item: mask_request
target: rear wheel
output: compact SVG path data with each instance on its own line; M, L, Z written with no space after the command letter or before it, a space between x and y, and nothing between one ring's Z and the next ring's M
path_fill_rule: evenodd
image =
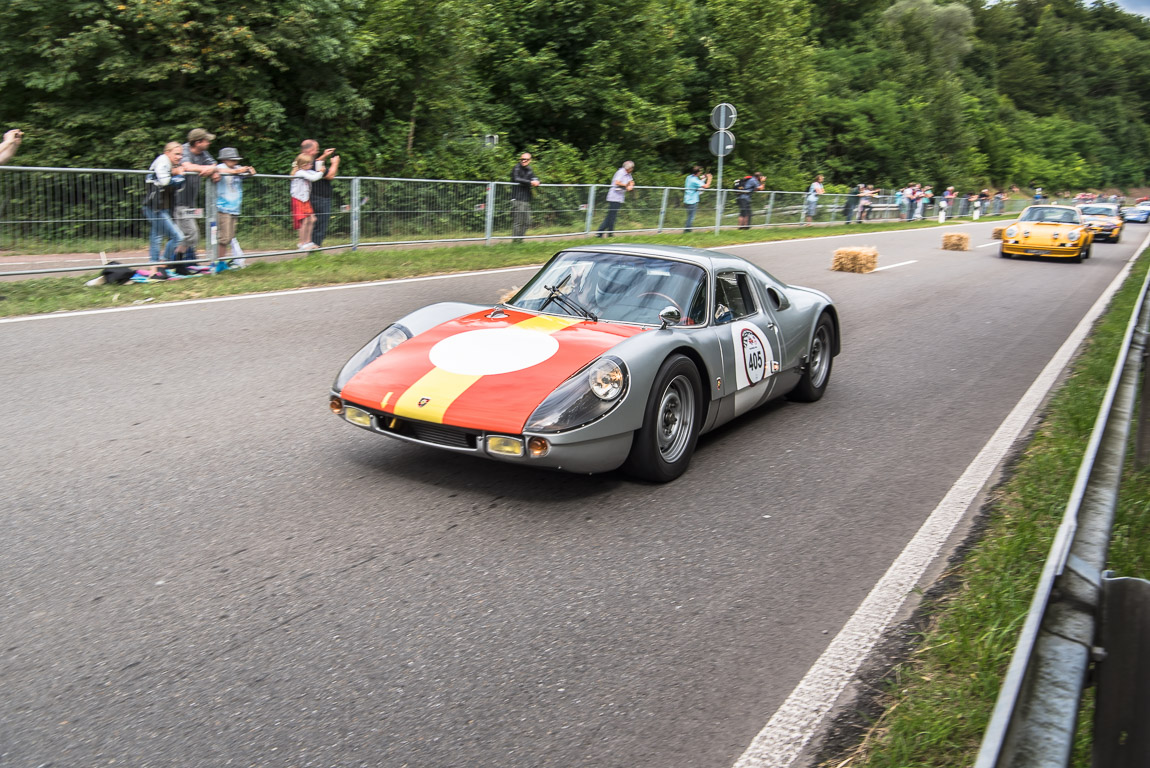
M790 400L802 402L815 402L823 396L832 371L835 332L833 322L827 314L822 314L816 325L806 366L798 384L787 396Z
M656 376L646 407L642 427L636 431L631 452L623 468L631 474L653 482L668 482L677 478L687 469L696 446L701 423L702 386L698 368L684 355L673 355L664 362Z

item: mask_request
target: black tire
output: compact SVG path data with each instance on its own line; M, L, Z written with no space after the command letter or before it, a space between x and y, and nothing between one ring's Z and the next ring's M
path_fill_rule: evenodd
M683 355L673 355L664 362L655 378L644 414L643 426L635 432L632 448L624 467L625 471L639 478L654 482L664 483L676 479L686 471L695 450L702 420L702 386L699 372L693 363Z
M1080 248L1074 256L1070 260L1074 263L1081 263L1086 259L1090 258L1090 250L1091 246L1087 246L1083 248Z
M1121 231L1113 236L1109 241L1116 244L1120 242L1121 238Z
M1004 248L1000 246L999 254L1000 258L1008 259L1012 258L1011 255L1006 252Z
M823 313L816 324L806 366L797 385L787 396L789 400L800 402L814 402L822 398L829 381L833 364L833 354L835 335L834 324L828 315Z

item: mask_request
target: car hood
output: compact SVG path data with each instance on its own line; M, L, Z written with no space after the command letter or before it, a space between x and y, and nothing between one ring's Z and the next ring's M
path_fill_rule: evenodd
M569 377L620 342L645 330L639 327L528 313L510 309L483 310L437 325L383 354L352 377L340 394L343 399L404 418L446 424L469 429L517 434L540 403Z
M1120 221L1118 217L1094 214L1084 214L1083 217L1084 222L1089 223L1105 223L1116 224Z

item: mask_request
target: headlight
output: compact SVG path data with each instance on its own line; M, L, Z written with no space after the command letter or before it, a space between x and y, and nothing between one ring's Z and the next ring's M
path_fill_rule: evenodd
M614 400L622 394L625 381L622 365L613 358L605 357L594 362L588 369L588 380L592 393L601 400L608 401Z
M1006 229L1004 233L1005 237L1009 238L1013 238L1017 237L1018 233L1018 226L1011 226Z
M604 356L571 377L550 394L533 412L523 429L528 432L560 432L587 424L607 414L622 400L627 388L629 377L625 364L615 356Z
M343 366L332 388L337 392L341 392L343 388L353 376L378 357L410 338L412 334L408 329L399 324L393 324L386 329L362 348Z
M1074 230L1067 234L1068 241L1072 242L1077 241L1080 237L1082 233L1078 230Z

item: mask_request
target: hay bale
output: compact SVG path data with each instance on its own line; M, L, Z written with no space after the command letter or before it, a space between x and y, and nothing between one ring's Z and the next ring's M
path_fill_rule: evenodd
M946 250L965 251L970 249L970 235L963 233L951 233L949 234L944 234L942 240L942 248Z
M866 273L876 269L878 253L876 247L854 247L852 248L838 248L834 252L831 270L861 273Z
M1004 232L1006 227L997 227L992 230L992 239L999 240L1004 239Z

